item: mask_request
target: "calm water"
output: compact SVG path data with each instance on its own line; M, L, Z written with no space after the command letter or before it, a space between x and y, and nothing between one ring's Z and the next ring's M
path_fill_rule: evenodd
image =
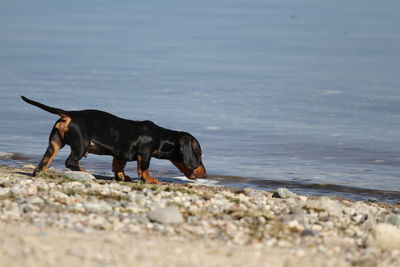
M398 1L275 1L136 1L13 1L1 0L0 8L0 151L22 153L35 165L45 150L49 133L56 117L21 101L20 94L47 104L65 109L101 109L123 117L138 120L149 119L164 127L189 131L199 139L205 152L203 160L213 181L234 186L251 186L268 189L286 185L297 192L313 194L333 194L355 198L375 197L385 201L400 201L400 21ZM81 162L84 167L99 173L110 172L111 157L90 156ZM158 176L173 177L179 174L169 162L153 159L151 168ZM61 169L70 149L65 148L52 165ZM127 172L136 172L131 162Z

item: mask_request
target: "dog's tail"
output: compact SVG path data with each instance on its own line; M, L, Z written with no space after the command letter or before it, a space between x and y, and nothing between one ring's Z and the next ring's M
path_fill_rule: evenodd
M23 100L28 103L32 105L36 106L44 110L53 114L56 114L60 116L60 117L64 117L67 116L68 113L69 112L58 108L51 107L40 103L29 99L23 96L21 96L22 100Z

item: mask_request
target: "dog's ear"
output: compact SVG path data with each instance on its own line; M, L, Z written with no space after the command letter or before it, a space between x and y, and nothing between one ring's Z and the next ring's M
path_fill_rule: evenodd
M183 161L187 168L191 170L195 169L199 164L199 156L194 153L193 148L192 142L196 143L191 136L183 136L179 141L180 147L180 151L183 157Z

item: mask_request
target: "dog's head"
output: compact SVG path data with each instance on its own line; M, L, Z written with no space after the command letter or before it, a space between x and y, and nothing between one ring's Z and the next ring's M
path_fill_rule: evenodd
M173 161L173 164L183 173L184 173L187 178L194 180L200 178L206 178L206 171L201 159L202 151L199 142L192 136L188 134L181 137L178 141L179 155L179 161Z

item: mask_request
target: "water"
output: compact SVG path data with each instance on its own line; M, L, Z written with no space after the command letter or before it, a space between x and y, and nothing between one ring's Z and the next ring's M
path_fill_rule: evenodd
M204 162L212 180L225 185L271 189L284 185L298 192L309 194L331 194L360 199L375 197L384 201L398 201L400 197L400 147L399 143L400 119L400 22L398 1L340 1L329 2L301 0L297 1L179 1L175 0L163 2L143 1L11 1L0 2L0 151L17 152L37 163L46 148L48 136L56 117L21 101L20 94L47 104L69 110L101 109L122 117L138 120L149 119L164 127L189 131L199 139L204 151ZM90 156L81 162L85 168L98 172L110 172L111 157ZM150 168L158 176L172 177L180 174L169 162L153 159ZM65 147L52 165L61 169L69 151ZM134 163L130 163L127 172L135 173ZM5 159L1 163L12 164Z

